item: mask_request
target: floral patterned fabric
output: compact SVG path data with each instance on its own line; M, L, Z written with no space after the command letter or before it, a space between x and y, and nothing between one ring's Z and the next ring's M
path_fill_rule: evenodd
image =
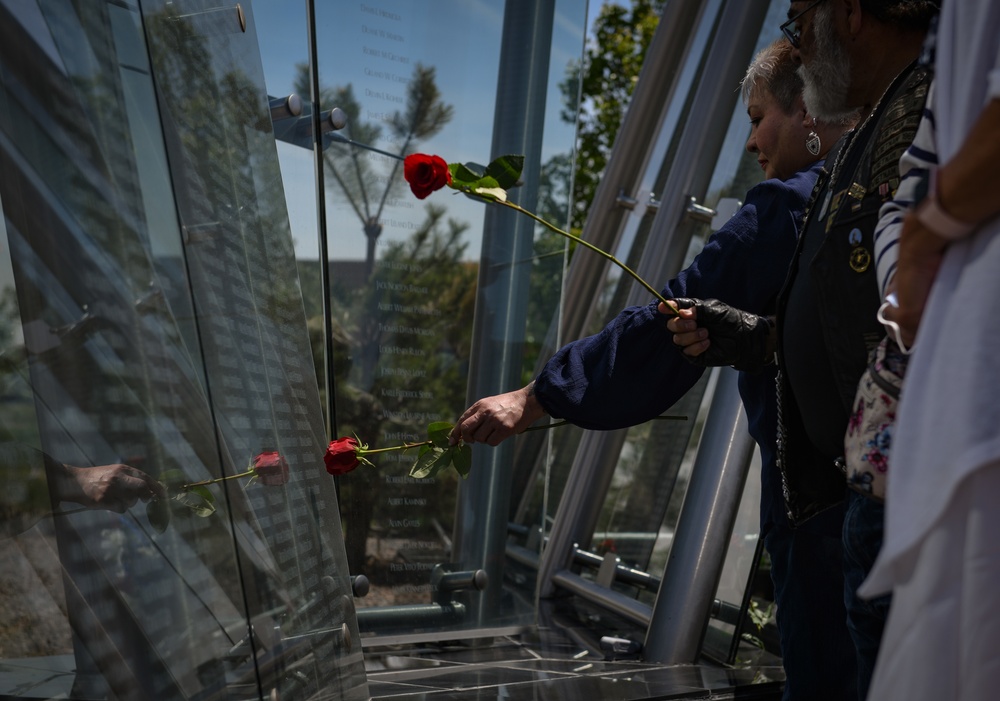
M908 358L890 338L884 338L871 353L868 366L859 383L845 438L845 460L848 486L880 501L884 500L888 461L900 392Z

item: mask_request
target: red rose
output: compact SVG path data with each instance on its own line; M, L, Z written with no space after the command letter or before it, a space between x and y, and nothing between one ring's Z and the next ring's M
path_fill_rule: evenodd
M451 174L447 163L439 156L416 153L407 156L404 161L404 178L409 184L414 195L419 199L423 199L433 192L451 183Z
M360 464L356 453L359 443L355 438L343 437L331 442L324 457L327 472L334 476L346 474L354 469Z
M253 459L252 466L256 476L261 483L268 486L279 486L285 484L288 480L289 467L285 458L279 452L269 451L258 455Z

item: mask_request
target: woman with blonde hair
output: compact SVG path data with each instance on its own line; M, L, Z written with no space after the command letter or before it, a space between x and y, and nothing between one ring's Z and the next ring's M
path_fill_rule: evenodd
M699 256L663 288L665 298L715 298L757 314L771 314L792 257L810 196L828 152L849 125L821 123L806 112L802 97L803 86L789 43L782 38L763 49L752 62L740 86L751 124L746 149L755 155L765 180L750 189L740 210L709 238ZM477 401L458 420L451 439L496 445L548 414L589 429L608 430L640 424L665 412L693 386L705 370L685 361L655 302L625 309L598 334L567 344L551 358L533 382L523 388ZM856 693L855 652L846 628L841 557L842 510L834 509L793 530L784 511L780 474L775 463L776 425L775 377L772 365L742 372L738 383L749 421L749 431L760 447L762 462L761 532L770 557L786 682L784 700L855 699Z

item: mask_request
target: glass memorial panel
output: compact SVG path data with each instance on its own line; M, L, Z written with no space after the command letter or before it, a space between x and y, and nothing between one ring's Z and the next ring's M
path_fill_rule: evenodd
M250 6L188 2L98 2L80 11L70 2L2 1L0 5L0 198L4 213L0 276L5 501L0 556L27 583L4 590L1 692L79 698L369 698L333 482L322 467L326 438ZM166 484L164 498L140 501L151 495L150 478Z
M382 0L349 4L316 4L321 113L338 106L347 116L347 125L324 139L325 196L333 324L336 426L339 436L354 436L375 449L426 440L429 422L454 422L467 405L471 356L481 339L473 339L474 315L490 319L494 309L476 308L484 235L491 209L483 202L445 190L419 201L403 181L400 155L415 152L438 154L448 162L485 164L500 153L492 153L495 135L505 117L502 105L517 101L499 91L505 14L512 5L535 5L546 22L517 29L541 47L539 57L527 61L521 83L543 80L545 99L524 125L525 142L541 142L537 153L526 161L518 202L556 225L564 225L569 205L568 170L555 167L573 154L574 126L560 115L566 97L560 86L572 61L580 61L586 20L586 1L560 0L555 3L492 3L451 0L428 7L411 0ZM531 605L515 610L498 596L474 616L435 615L433 606L448 593L436 585L443 572L473 572L485 566L474 556L464 560L453 551L461 478L452 470L424 480L408 476L417 450L372 455L376 470L363 466L338 479L350 571L368 577L372 591L357 605L391 610L360 616L363 633L369 620L375 633L425 633L443 628L487 627L532 621ZM504 391L522 386L531 375L543 339L555 318L566 245L562 238L528 222L528 247L523 257L494 267L516 267L517 286L495 304L515 309L499 328L487 332L515 358L516 369ZM470 534L507 528L508 514L484 512L465 527ZM426 606L427 619L393 618L391 607ZM490 592L500 592L501 581L490 581ZM484 469L476 452L471 470ZM541 76L528 72L548 65Z

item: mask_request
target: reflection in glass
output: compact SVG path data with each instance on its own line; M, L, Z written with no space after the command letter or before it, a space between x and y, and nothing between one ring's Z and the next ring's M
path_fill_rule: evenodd
M334 336L337 432L377 446L424 440L430 421L454 421L466 405L475 313L491 315L490 309L475 309L477 278L483 286L481 248L489 209L481 202L443 192L422 201L412 196L401 176L401 162L392 156L418 152L437 153L450 162L489 162L493 154L502 22L511 5L451 2L429 14L416 11L412 3L390 0L374 5L317 8L317 25L342 28L319 44L322 111L338 106L348 114L347 126L324 141ZM431 604L438 592L434 582L436 568L475 572L483 562L454 562L455 516L460 483L453 473L418 481L407 476L415 454L387 454L376 459L377 470L360 468L338 480L350 571L368 576L373 591L358 604L365 607ZM527 227L535 249L516 264L530 273L531 301L507 339L499 328L489 334L518 355L518 381L531 373L542 342L553 322L563 263L563 241ZM563 19L543 49L552 55L541 120L530 122L525 129L542 143L544 159L565 161L572 151L573 127L559 121L560 87L569 61L580 56L585 18L583 2L560 2L555 12ZM546 166L540 206L520 201L561 225L566 219L568 188L556 178L569 172ZM506 527L506 513L502 521L466 525L477 532ZM401 621L397 630L413 633L430 628ZM513 613L496 609L486 616L496 624ZM439 621L444 627L483 625L472 621ZM534 161L524 169L537 181L542 165ZM295 91L307 90L306 74L298 72Z
M438 640L535 623L534 573L501 558L506 538L539 552L575 463L590 445L574 427L524 435L499 451L480 449L473 479L412 480L407 474L412 456L391 454L334 482L321 468L326 441L320 266L332 273L335 432L381 446L421 440L430 420L453 420L471 397L524 385L558 345L566 242L526 221L505 220L480 202L447 193L419 202L400 179L398 156L419 149L456 161L488 161L503 146L530 155L519 203L568 229L575 125L562 121L562 102L575 100L571 67L579 61L587 4L581 0L481 2L449 0L424 13L408 2L319 3L319 97L298 119L271 120L268 95L309 94L302 7L276 3L212 6L203 0L92 3L88 5L0 1L0 401L0 603L2 607L0 694L45 682L71 697L230 698L368 698L360 641L371 647L399 635ZM618 464L607 498L582 505L594 516L581 547L657 573L666 557L691 460L692 423L641 426L604 443L600 459ZM143 503L142 480L123 506L97 509L65 477L121 474L124 464L166 484L170 498ZM321 137L329 260L317 260L317 190L310 134L312 109L347 113L347 125ZM575 304L593 308L591 327L625 304L631 283L612 274ZM687 109L679 96L649 166L649 182L663 183ZM629 220L616 253L633 267L651 251L651 216ZM274 452L288 464L288 479L225 479L244 472L258 454ZM374 585L356 620L350 574L368 576ZM674 411L694 417L702 400L702 384ZM688 91L702 57L693 55L678 94ZM615 589L649 602L655 594L618 583ZM535 32L528 52L519 31L529 25ZM517 11L546 21L517 23ZM747 564L735 565L733 593Z
M204 13L201 3L174 2L129 8L118 3L92 5L80 16L50 4L0 5L4 79L0 87L0 189L6 234L3 253L12 263L4 276L6 385L12 388L3 423L15 459L20 497L10 506L1 550L20 572L34 571L44 586L20 592L31 602L47 592L47 606L28 605L4 589L5 613L31 607L45 619L27 631L4 627L21 641L21 657L41 657L31 668L61 678L72 697L210 698L224 695L302 697L324 689L344 698L368 698L333 485L321 467L325 436L251 14L245 7L246 32L235 9ZM198 511L171 497L111 510L91 507L76 495L60 491L62 467L125 464L166 484L170 497L184 493L180 485L244 472L256 453L279 451L290 466L287 484L232 480L207 486Z

